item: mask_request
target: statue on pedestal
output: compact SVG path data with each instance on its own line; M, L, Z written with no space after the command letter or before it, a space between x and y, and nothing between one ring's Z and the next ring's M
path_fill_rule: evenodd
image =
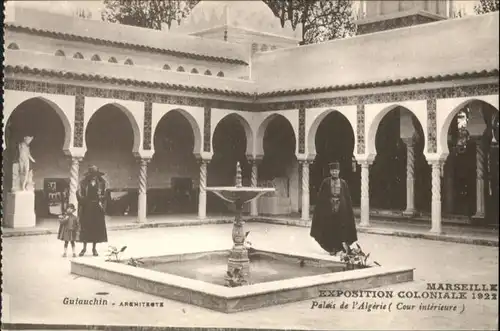
M19 155L18 162L13 165L13 191L19 190L24 191L33 190L33 172L30 166L30 162L35 162L34 158L31 155L29 146L34 137L32 136L25 136L22 142L18 144L18 149Z
M6 199L4 215L5 224L7 227L18 228L34 227L36 225L35 204L35 199L33 179L33 172L31 169L30 162L36 162L31 155L29 146L34 136L25 136L22 141L17 145L18 151L18 155L12 166L12 188L11 192L7 194Z

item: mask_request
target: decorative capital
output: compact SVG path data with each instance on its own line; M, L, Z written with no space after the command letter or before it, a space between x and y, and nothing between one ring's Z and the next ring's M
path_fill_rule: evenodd
M369 154L365 155L356 155L354 156L358 164L362 166L369 166L372 164L373 164L375 158L375 154Z
M412 137L408 137L402 138L402 140L407 147L413 147L416 141L416 136L414 135L410 136Z
M79 156L71 156L71 159L72 163L80 163L83 159L83 157Z
M368 167L373 164L373 161L369 160L357 160L358 164L363 168L364 166L365 168Z
M151 160L151 158L147 158L139 157L138 156L137 161L141 166L146 166Z
M307 162L311 163L315 161L314 160L316 156L316 154L302 154L298 153L300 154L296 154L297 160L300 162L298 163Z
M197 160L200 165L208 165L210 163L211 159L202 158L198 158Z
M85 155L86 151L86 149L82 147L83 148L78 148L72 147L68 149L66 149L63 151L65 155L71 157L71 158L76 157L81 158L83 159Z
M303 166L305 165L309 166L310 164L314 163L314 160L312 159L305 159L301 160L298 160L299 164Z
M435 168L442 169L440 168L444 165L444 161L439 159L433 159L431 160L427 160L428 164L433 168Z
M246 157L249 163L253 165L257 165L261 163L263 159L264 156L262 155L248 155L247 153Z
M151 159L153 156L155 151L153 150L155 149L152 149L148 150L143 150L133 151L133 153L136 159Z
M429 165L437 164L439 165L444 164L445 160L446 161L448 154L443 153L441 154L426 154L425 156L427 161Z

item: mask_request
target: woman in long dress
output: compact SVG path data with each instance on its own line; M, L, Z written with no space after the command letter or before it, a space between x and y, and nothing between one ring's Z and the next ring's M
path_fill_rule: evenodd
M107 242L107 233L105 221L105 203L106 183L103 177L104 173L100 172L96 166L90 166L88 172L84 175L84 179L80 182L80 186L78 191L79 211L79 215L81 230L79 238L79 242L83 242L83 248L79 255L82 256L86 253L87 242L91 242L93 245L92 251L94 256L98 256L96 245L98 243Z

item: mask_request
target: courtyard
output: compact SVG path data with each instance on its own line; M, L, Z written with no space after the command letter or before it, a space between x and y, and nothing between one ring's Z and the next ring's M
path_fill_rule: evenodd
M453 12L455 0L399 1L357 1L359 8L346 11L353 34L305 45L306 11L297 27L283 21L270 1L196 1L176 24L154 28L130 25L130 21L96 20L79 13L59 14L47 0L45 9L21 5L30 1L10 1L5 11L4 165L2 236L2 329L101 329L188 328L374 330L493 330L498 329L498 167L499 163L498 42L498 11L457 18ZM264 281L234 289L219 287L220 292L255 310L223 313L163 298L160 294L194 303L199 297L212 309L215 305L209 284L179 277L162 288L161 280L175 276L171 268L166 274L105 262L108 245L122 250L121 260L230 249L235 244L228 261L203 260L204 274L189 264L189 272L231 282L235 272L245 274L249 264L243 244L246 230L255 251L276 251L299 257L288 264L293 280L272 292ZM309 236L313 215L321 212L321 188L333 165L347 185L331 185L331 204L346 193L352 200L359 244L381 268L350 271L314 274L315 285L298 276L308 262L335 261ZM70 203L85 208L89 201L106 215L108 243L98 245L99 257L63 258L63 242L57 239L59 217ZM377 293L394 293L394 297L309 297L342 289L372 289L382 283ZM239 200L265 188L275 193L260 197L241 210ZM89 171L104 176L91 197L88 187ZM274 260L260 270L282 277ZM118 287L98 280L115 271ZM423 293L434 294L433 287L447 298L415 298ZM233 221L235 210L247 220L245 229ZM405 269L406 279L393 270L414 267L412 282L396 283L410 278L412 269ZM221 194L228 193L235 205L229 208ZM341 232L337 229L319 231L333 236ZM371 272L395 281L366 276ZM83 217L82 208L79 217L96 222L97 216ZM489 292L464 288L485 287ZM150 277L146 286L140 273ZM191 293L181 291L194 283ZM314 1L322 6L334 2ZM257 292L266 300L256 301Z
M145 294L70 274L70 258L62 258L62 242L58 241L55 234L4 238L3 243L3 323L44 323L46 328L52 325L135 325L147 326L242 328L303 329L391 329L395 330L416 329L471 329L492 330L497 328L498 300L473 300L471 296L466 300L424 300L425 304L457 305L459 311L421 311L393 310L311 309L314 301L322 302L321 298L232 314L225 314ZM498 247L491 247L363 233L359 233L359 244L382 266L410 266L415 268L414 282L379 288L383 290L404 291L425 291L428 283L457 283L498 284ZM231 224L210 224L206 225L109 231L109 244L117 247L128 246L122 258L156 255L158 251L172 253L231 248ZM302 227L249 222L245 229L250 232L249 239L257 249L280 250L300 254L324 254L321 249L309 235L309 227ZM117 304L106 306L63 305L64 298L75 299L101 298ZM362 299L369 303L387 304L391 302L419 305L422 300L403 300L394 299ZM121 302L157 302L157 307L120 307ZM81 259L105 259L107 244L98 246L100 256L96 258L86 256ZM345 298L324 298L339 304L343 301L350 304L359 299Z

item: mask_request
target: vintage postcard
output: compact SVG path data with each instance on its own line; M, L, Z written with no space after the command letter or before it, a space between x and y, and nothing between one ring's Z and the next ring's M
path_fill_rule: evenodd
M3 38L2 299L2 330L205 330L243 329L282 330L498 330L499 60L499 0L374 0L135 1L123 0L61 1L5 1Z

